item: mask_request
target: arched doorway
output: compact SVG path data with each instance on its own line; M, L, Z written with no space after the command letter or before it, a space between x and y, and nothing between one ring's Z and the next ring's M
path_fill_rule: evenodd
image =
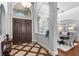
M3 4L1 4L0 9L0 35L5 35L5 9Z
M0 7L0 36L2 31L1 28L1 5Z
M23 7L21 3L16 3L13 8L13 42L14 44L18 44L27 42L31 42L32 40L32 26L31 13L31 7L28 8L24 6Z

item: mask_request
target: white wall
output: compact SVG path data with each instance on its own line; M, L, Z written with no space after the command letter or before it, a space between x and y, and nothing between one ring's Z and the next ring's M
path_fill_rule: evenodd
M2 31L2 35L5 35L5 20L6 22L5 15L6 15L5 12L4 6L2 4L1 9L1 19Z
M78 24L76 25L77 35L77 39L79 42L79 7L75 7L77 8L73 8L64 12L65 13L59 13L57 17L57 21L60 22L62 20L72 20L70 21L74 23L75 21L76 23L74 24ZM74 20L74 21L73 22L73 20Z
M1 5L0 8L0 36L1 34L1 30L2 32L1 27Z
M78 20L79 19L78 14L79 16L79 7L75 7L77 8L73 8L68 10L63 13L59 13L58 16L57 20L59 21L69 19L74 20Z
M57 25L57 20L56 22L57 16L57 6L56 2L49 2L49 6L50 10L49 15L50 16L49 19L49 39L45 37L46 36L38 33L35 33L34 29L35 31L35 27L34 24L36 24L37 17L35 16L37 16L36 11L36 9L33 10L34 15L32 16L34 16L33 19L33 28L34 26L33 30L34 32L33 33L33 37L34 41L36 41L43 46L51 51L52 55L53 53L57 54L58 53L57 50L57 43L58 37L57 32L56 28L57 29L56 23ZM36 6L37 5L33 6L36 7Z
M7 32L7 26L6 28L7 24L7 3L6 2L2 2L1 5L2 5L1 8L1 31L2 33L0 34L4 36Z
M2 35L6 35L7 33L10 35L10 38L12 38L12 3L9 3L9 2L4 2L0 4L3 4L5 10L4 11L5 11L5 16L4 15L2 16L3 19L2 19L2 24L4 24L2 25L2 29L3 31L2 31ZM3 14L4 14L4 13Z
M33 17L32 15L33 19L33 41L35 41L42 45L43 46L47 48L49 48L49 39L47 38L44 37L46 36L39 33L36 33L37 30L35 29L38 28L36 24L37 24L37 11L39 7L37 8L37 3L35 3L33 7L34 7L32 11L33 11ZM42 3L39 3L38 5L40 6Z
M4 39L4 36L7 32L7 26L6 28L7 24L6 14L7 12L7 3L3 2L5 3L1 3L2 5L2 6L1 10L2 8L1 13L1 30L2 32L0 36L0 56L1 54L1 43Z

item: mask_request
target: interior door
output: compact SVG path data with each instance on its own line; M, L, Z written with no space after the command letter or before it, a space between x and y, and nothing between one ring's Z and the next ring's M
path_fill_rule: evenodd
M13 42L14 44L18 44L27 42L31 42L32 40L32 21L31 20L23 19L13 18Z

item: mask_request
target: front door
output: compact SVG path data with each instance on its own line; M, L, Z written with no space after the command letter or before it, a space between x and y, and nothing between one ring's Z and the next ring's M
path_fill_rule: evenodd
M23 19L13 18L13 42L14 44L18 44L27 42L31 42L32 40L32 21L27 19Z

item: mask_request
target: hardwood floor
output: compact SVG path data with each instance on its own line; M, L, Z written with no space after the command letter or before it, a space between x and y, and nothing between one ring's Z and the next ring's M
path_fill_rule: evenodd
M58 53L60 53L56 56L79 56L79 43L78 41L78 45L67 51L67 52L60 49L58 49Z

